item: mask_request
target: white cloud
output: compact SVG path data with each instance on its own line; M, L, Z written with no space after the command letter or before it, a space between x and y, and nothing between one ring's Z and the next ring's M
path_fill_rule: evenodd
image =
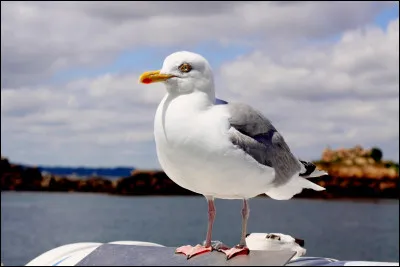
M267 115L285 134L287 141L301 153L311 147L320 151L328 144L335 146L350 146L358 143L365 146L379 145L392 147L387 156L398 159L398 149L395 145L399 138L399 20L396 19L389 24L386 30L375 27L368 27L345 32L340 41L329 46L299 49L272 59L268 51L260 50L223 65L220 71L221 79L225 82L223 88L230 88L219 95L240 99L253 104Z
M62 162L67 154L71 157L65 159L66 164L70 163L101 164L110 165L124 163L139 164L145 166L150 163L153 168L156 161L155 154L152 160L146 162L139 154L134 157L133 161L125 159L126 155L138 153L134 147L142 147L143 143L153 152L154 151L152 122L157 104L161 99L165 91L162 85L156 85L151 88L138 84L138 74L118 75L106 74L90 80L82 80L74 81L58 87L39 87L12 89L3 89L1 93L2 153L13 152L20 149L30 152L20 156L26 162L49 161ZM142 148L140 153L147 154Z
M115 55L123 51L141 46L194 45L201 41L217 41L231 44L237 42L241 43L245 40L257 40L256 44L272 48L291 47L297 41L328 37L369 22L379 12L391 3L379 2L283 2L206 2L128 2L111 1L107 2L17 2L1 2L1 27L2 87L28 85L45 80L58 71L76 66L93 66L109 62Z
M388 3L290 2L234 2L226 4L222 2L199 3L173 2L166 3L88 2L1 2L2 67L1 114L1 140L2 154L20 162L29 163L80 165L133 165L145 168L158 167L153 138L153 119L156 107L165 91L160 84L149 87L137 84L139 73L117 74L108 73L97 77L72 80L64 84L46 84L44 80L60 69L98 65L106 62L122 51L144 45L163 46L167 45L196 44L204 38L228 43L245 41L253 45L254 51L225 64L216 72L218 96L226 99L251 103L271 119L297 154L303 158L316 159L326 145L339 146L351 146L359 143L365 146L380 145L387 157L398 159L399 122L399 20L392 21L385 31L369 24L373 17ZM323 40L343 32L342 38L336 43L315 43L314 39ZM164 59L160 58L159 67Z

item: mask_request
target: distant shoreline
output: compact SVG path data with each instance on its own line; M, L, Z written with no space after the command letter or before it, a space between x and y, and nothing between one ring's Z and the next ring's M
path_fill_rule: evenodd
M164 172L159 170L116 169L130 175L106 179L100 175L87 175L84 179L75 175L71 177L60 175L55 175L41 170L41 168L24 166L10 163L7 159L2 157L0 166L1 184L1 191L13 191L20 192L24 191L37 192L67 192L100 193L112 195L133 196L196 196L197 194L179 186L170 179ZM342 149L338 151L325 150L321 161L314 162L318 169L326 170L330 174L316 178L312 178L312 182L324 187L325 191L316 191L305 189L299 194L295 195L294 198L316 199L347 199L351 200L364 199L399 199L400 185L398 170L398 164L371 157L371 152L356 146L355 148L347 150Z
M169 197L189 197L204 198L204 196L199 194L187 195L132 195L120 195L107 193L97 192L86 192L72 191L68 192L64 191L24 191L6 190L2 190L1 194L5 193L6 194L10 193L11 194L44 194L49 195L53 194L78 195L88 195L86 196L95 195L100 195L113 197L140 198L155 198L162 197L160 198ZM346 202L369 203L377 203L375 204L384 203L391 203L394 205L399 205L400 198L370 198L358 197L352 198L348 197L334 198L298 197L294 196L293 199L300 200L330 201L339 202ZM270 199L273 201L278 201L272 199L265 195L260 195L253 198L263 198ZM216 198L220 201L223 201L227 199L220 199Z

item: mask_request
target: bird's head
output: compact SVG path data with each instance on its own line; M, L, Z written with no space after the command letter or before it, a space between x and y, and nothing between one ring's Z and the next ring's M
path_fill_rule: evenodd
M139 83L149 84L157 82L163 82L166 86L166 88L169 93L180 94L188 94L197 91L205 92L205 93L213 95L214 93L214 84L212 70L207 60L199 54L185 51L179 51L181 52L176 52L166 57L161 70L153 71L149 71L142 74L139 79Z

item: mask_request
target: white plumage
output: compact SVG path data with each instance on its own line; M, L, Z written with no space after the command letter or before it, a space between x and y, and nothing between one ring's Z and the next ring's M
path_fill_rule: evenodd
M228 134L229 128L227 109L223 106L213 106L206 100L206 96L198 91L169 101L169 95L165 96L158 107L155 118L154 129L158 158L163 169L174 182L187 189L206 196L228 199L237 199L250 198L260 194L265 193L274 178L274 169L260 164L242 150L233 145L229 140Z
M306 179L327 173L319 171L310 163L302 162L293 155L282 137L269 120L256 110L247 105L238 103L227 103L216 105L215 91L212 70L206 59L197 54L188 52L177 52L167 57L164 62L161 71L146 72L140 78L141 83L164 82L167 92L157 109L154 122L154 132L158 159L163 169L170 179L182 187L205 196L209 205L209 225L205 247L189 250L185 247L178 251L186 254L190 257L210 247L212 226L215 215L214 198L229 199L244 199L242 214L243 223L241 240L239 245L227 252L228 258L236 253L247 249L245 239L247 219L249 215L247 199L266 193L273 199L288 199L301 192L304 187L320 191L325 189Z

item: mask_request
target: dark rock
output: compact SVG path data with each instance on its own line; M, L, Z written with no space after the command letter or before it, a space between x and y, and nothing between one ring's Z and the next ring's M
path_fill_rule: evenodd
M112 181L98 177L83 178L79 179L52 175L53 174L43 176L37 167L28 167L12 164L5 158L2 157L0 162L1 190L32 191L84 192L91 192L106 193L124 195L196 195L196 194L177 185L162 171L156 171L134 170L129 177L123 177L118 180ZM305 189L302 193L294 196L300 198L323 198L327 199L334 198L399 198L399 177L393 174L393 168L389 171L385 171L381 165L374 169L370 166L364 167L364 172L360 171L359 167L350 168L336 163L322 162L316 163L319 169L324 169L331 174L322 177L310 179L314 182L326 188L326 191L319 192L311 190ZM380 173L379 178L373 178L372 173Z

